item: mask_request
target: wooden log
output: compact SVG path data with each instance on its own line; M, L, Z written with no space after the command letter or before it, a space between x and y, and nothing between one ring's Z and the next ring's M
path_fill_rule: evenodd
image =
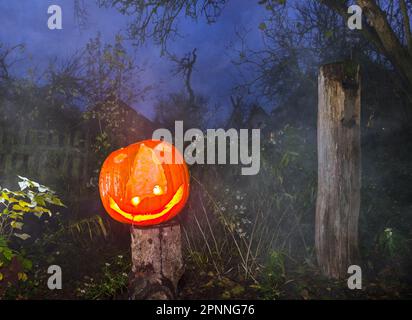
M155 299L166 300L171 299L175 299L177 295L177 289L178 283L184 271L184 263L182 253L181 228L179 224L160 226L148 228L142 228L131 226L131 238L132 270L129 288L129 296L132 300Z
M318 80L318 157L318 187L316 211L315 244L318 264L325 275L331 278L342 278L347 276L347 270L350 265L358 263L358 221L360 205L361 167L360 130L360 79L359 66L351 62L338 63L325 65L321 67Z

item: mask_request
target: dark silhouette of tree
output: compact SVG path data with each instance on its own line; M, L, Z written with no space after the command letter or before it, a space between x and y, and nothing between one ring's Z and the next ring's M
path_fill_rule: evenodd
M169 54L170 58L176 65L176 67L174 71L175 75L182 74L185 79L185 86L188 92L189 96L189 102L194 105L195 101L195 95L191 83L193 69L197 59L196 49L195 47L192 51L184 55L184 57L180 58L173 54Z
M405 1L397 1L401 10L391 11L387 10L395 5L395 1L386 1L387 5L386 10L374 0L359 0L355 2L361 7L366 18L361 32L376 48L376 49L388 59L396 69L402 80L406 90L412 102L412 75L411 33L410 24L411 4L409 1L409 9ZM348 1L332 0L319 0L323 3L346 18L348 16L347 9L347 5ZM400 22L394 18L401 17Z
M168 1L160 0L151 1L141 0L97 0L98 4L103 7L112 7L116 8L123 14L134 17L134 21L129 26L128 30L130 37L141 43L150 38L162 46L162 52L165 52L167 41L178 34L177 22L179 16L183 15L186 17L196 20L200 17L204 17L209 24L214 23L228 0L172 0Z
M165 49L168 41L171 37L178 35L178 18L183 16L192 19L205 18L208 24L215 22L229 0L177 0L169 1L157 0L148 2L143 0L97 0L101 6L117 8L123 14L133 16L134 20L129 26L129 35L139 42L144 42L147 38L151 38ZM391 0L380 2L373 0L357 0L356 2L363 10L365 19L363 28L360 32L370 43L374 45L377 51L388 59L397 71L402 80L406 93L412 102L412 71L411 32L409 23L412 7L411 1L397 1ZM316 0L342 16L346 19L348 15L349 0ZM290 5L288 0L261 0L257 2L269 12L276 12L279 7ZM261 24L260 29L265 28L265 24Z
M7 80L5 79L10 79L10 75L9 71L12 66L21 60L20 58L14 57L12 55L18 51L21 53L24 49L24 45L20 44L12 46L7 46L6 44L0 43L0 79Z

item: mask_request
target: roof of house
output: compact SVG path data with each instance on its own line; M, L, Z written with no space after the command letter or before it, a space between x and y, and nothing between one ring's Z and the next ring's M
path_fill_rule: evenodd
M112 98L108 98L105 102L97 104L91 109L97 113L105 113L102 121L104 126L108 120L107 117L111 111L116 118L116 124L110 126L111 132L107 132L108 134L112 134L116 136L116 141L121 145L130 144L139 141L151 138L153 132L158 126L139 112L120 99ZM91 127L91 131L95 133L99 132L102 124L97 121L92 121Z

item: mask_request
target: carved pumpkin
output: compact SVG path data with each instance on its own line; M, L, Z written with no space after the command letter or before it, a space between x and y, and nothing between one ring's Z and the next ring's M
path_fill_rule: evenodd
M189 173L181 153L172 145L163 141L153 140L146 140L115 151L107 157L101 169L99 181L100 194L104 207L111 217L120 222L141 226L155 225L171 219L181 211L187 200L189 193Z

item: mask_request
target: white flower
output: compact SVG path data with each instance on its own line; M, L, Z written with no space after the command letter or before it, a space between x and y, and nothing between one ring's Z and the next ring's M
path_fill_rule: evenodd
M105 263L106 266L110 266L110 263Z

